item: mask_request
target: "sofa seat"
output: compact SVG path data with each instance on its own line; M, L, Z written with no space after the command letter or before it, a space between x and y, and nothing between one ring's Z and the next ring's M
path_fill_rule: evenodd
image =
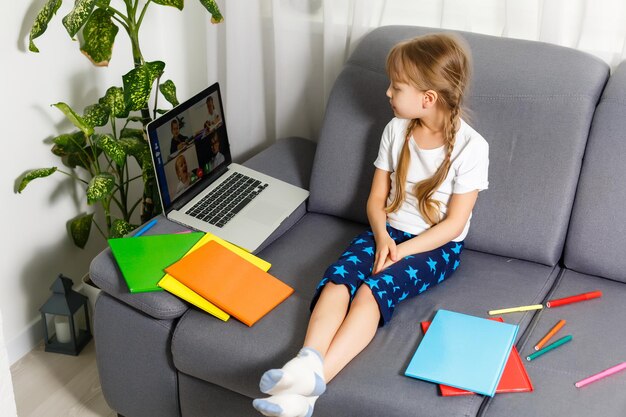
M581 388L575 388L574 383L587 377L626 360L625 350L626 342L624 300L626 296L626 286L622 283L566 270L556 285L556 290L550 295L551 299L597 290L604 292L601 298L541 311L536 325L523 344L517 347L524 356L534 351L534 346L560 318L568 322L552 340L572 334L572 341L530 362L524 361L536 391L528 394L498 395L489 403L485 417L507 416L544 416L555 415L553 410L558 410L558 415L577 416L623 417L626 409L626 376L623 372Z
M461 266L454 276L420 296L404 303L397 309L393 321L378 332L371 345L341 372L332 383L332 388L316 404L316 416L336 416L337 403L349 397L355 401L349 415L359 416L366 415L407 416L408 406L416 408L416 415L445 416L475 415L484 397L441 398L435 385L401 376L422 337L419 321L432 319L437 309L444 308L485 317L492 308L539 303L545 298L558 273L559 268L467 250L463 253ZM304 337L309 316L309 304L316 286L327 265L337 257L353 236L363 230L364 225L321 214L308 213L279 240L261 252L260 256L272 263L271 273L295 288L295 293L251 328L232 318L225 323L192 307L185 313L174 330L172 349L174 365L180 372L251 398L261 397L258 387L259 379L265 370L282 365L298 351ZM520 336L531 321L532 312L506 315L505 321L520 325ZM307 254L302 253L302 239L307 239ZM407 403L407 398L421 398L416 404Z

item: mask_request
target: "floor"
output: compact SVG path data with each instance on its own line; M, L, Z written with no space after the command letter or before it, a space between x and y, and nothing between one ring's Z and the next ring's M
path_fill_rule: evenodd
M76 356L45 352L42 345L30 352L11 367L11 370L18 416L25 417L116 417L116 413L109 409L102 395L96 364L94 343L93 340Z

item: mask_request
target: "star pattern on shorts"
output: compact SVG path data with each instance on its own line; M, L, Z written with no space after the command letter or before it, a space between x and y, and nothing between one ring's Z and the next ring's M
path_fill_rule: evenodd
M450 249L456 254L459 255L462 248L462 245L458 243L456 243L456 246Z
M429 267L431 272L435 273L436 271L436 269L437 261L431 260L433 259L429 257L427 263Z
M449 260L450 254L449 254L442 249L442 257L444 260L447 265L449 262Z
M351 262L355 264L363 262L356 256L354 255L352 256L350 256L347 260L347 262Z
M410 276L408 277L412 280L417 280L417 274L418 270L413 268L410 264L409 267L407 270L404 271Z
M341 266L334 266L335 270L334 274L337 275L341 275L341 276L343 279L348 272L347 270L346 272L344 265L339 265Z

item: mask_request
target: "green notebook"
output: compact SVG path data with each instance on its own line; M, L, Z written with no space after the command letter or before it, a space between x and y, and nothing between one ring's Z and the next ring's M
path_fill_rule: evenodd
M131 293L155 291L164 291L157 284L165 274L164 269L182 258L205 234L197 231L196 233L151 235L137 237L108 239L109 245Z

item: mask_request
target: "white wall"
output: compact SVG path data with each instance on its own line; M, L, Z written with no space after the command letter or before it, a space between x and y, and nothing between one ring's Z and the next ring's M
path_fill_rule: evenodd
M0 154L0 200L2 204L0 227L2 234L0 293L0 308L4 316L4 335L10 362L14 363L42 339L38 309L50 294L49 288L59 272L69 276L78 284L82 275L87 272L91 260L107 243L92 230L92 239L85 250L75 248L67 236L65 221L88 210L82 190L75 189L62 173L32 182L21 195L13 193L18 178L25 170L56 165L60 162L50 151L50 146L43 141L72 130L72 126L57 109L49 106L59 101L67 102L79 112L87 105L97 101L110 85L122 86L121 76L133 67L129 43L122 28L118 34L110 68L95 68L78 50L78 42L71 41L61 23L62 17L68 13L74 2L65 1L43 36L34 41L40 49L40 54L28 52L28 36L32 22L46 0L13 1L8 9L4 7L0 19L0 83L0 108L3 150ZM187 1L184 12L151 4L142 32L143 53L147 60L161 59L166 62L166 78L172 78L178 87L178 96L181 101L203 88L217 77L207 71L207 37L211 39L218 29L207 23L209 16L199 2ZM184 41L192 29L197 35L192 43Z

